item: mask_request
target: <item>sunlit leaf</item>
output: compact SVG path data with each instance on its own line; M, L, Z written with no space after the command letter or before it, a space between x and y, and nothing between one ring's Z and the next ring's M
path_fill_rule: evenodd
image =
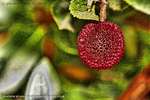
M98 22L99 18L98 15L95 14L95 5L93 5L90 7L88 6L86 0L72 0L70 3L70 7L69 8L70 12L73 16L78 18L81 19L93 20L97 20Z
M135 9L143 12L147 14L150 14L150 1L148 0L123 0L125 1L130 5L135 8Z
M71 23L71 16L68 12L67 10L68 10L69 3L67 2L63 2L57 1L53 3L52 3L50 7L51 12L55 22L56 22L57 25L60 30L68 30L72 32L74 32L75 31Z
M121 0L108 0L109 7L114 10L117 11L121 10Z

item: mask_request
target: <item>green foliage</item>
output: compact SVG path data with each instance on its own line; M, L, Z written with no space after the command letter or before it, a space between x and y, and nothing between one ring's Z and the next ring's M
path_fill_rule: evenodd
M18 4L17 0L1 0L0 3L0 31L7 30L7 29L12 23L13 16L17 11L18 13L19 2Z
M115 87L118 87L114 84L110 82L100 82L102 83L94 84L93 85L88 87L89 86L85 86L69 83L65 83L64 86L65 84L63 91L64 89L65 94L64 95L64 100L71 100L69 99L74 100L114 100L114 99L120 92L120 90Z
M114 10L116 11L120 11L121 9L121 0L108 0L109 7Z
M86 0L71 0L69 10L70 8L70 13L75 17L79 18L80 19L95 20L97 20L98 22L99 18L98 15L95 14L95 5L93 5L90 7L88 6Z
M59 0L58 1L56 0L56 1L51 3L50 6L50 10L54 19L54 21L55 21L57 25L60 30L68 30L72 32L74 32L75 31L71 23L71 16L68 12L68 9L69 3L65 1L64 2L60 2Z
M59 31L56 27L53 34L54 34L54 40L57 47L64 52L68 54L75 55L77 55L76 42L75 40L72 44L71 40L72 38L72 40L76 38L75 34L74 36L75 33L71 33L67 31Z
M143 43L146 45L150 46L150 31L145 31L142 30L138 31L140 38L140 39L142 42Z
M35 26L34 25L30 23L31 24L27 23L29 24L25 23L17 23L13 24L9 29L9 32L11 36L11 39L10 39L8 44L11 44L17 46L15 47L20 47L24 42L25 44L25 42L32 34L34 30Z
M135 9L143 12L150 15L150 1L148 0L123 0L125 1L130 5L135 8Z
M21 0L20 2L28 2L25 4L21 4L18 8L19 13L14 16L9 12L14 12L13 8L5 9L0 6L0 31L4 30L9 32L8 42L6 40L6 48L0 48L0 73L4 77L0 77L0 92L7 93L18 94L19 88L21 83L25 81L28 82L28 81L25 77L29 78L28 72L33 72L32 68L38 66L35 66L41 58L42 53L40 52L37 53L36 49L41 50L42 46L41 45L41 41L47 32L53 44L49 43L50 47L49 46L47 50L54 49L54 55L48 60L53 60L49 67L51 68L54 67L52 71L59 72L58 76L54 74L54 79L61 81L61 94L57 95L64 95L63 100L114 100L126 89L128 85L135 75L139 73L142 69L150 63L150 34L149 27L150 23L148 22L150 17L149 14L147 19L143 21L142 16L136 16L142 19L141 20L135 19L134 16L137 15L138 11L144 12L139 14L144 15L143 13L150 14L150 0L107 0L108 4L107 20L116 23L121 26L122 30L124 34L125 48L125 55L122 59L120 63L116 65L114 69L107 71L95 71L88 69L89 71L93 72L93 78L92 82L83 83L71 80L61 73L59 69L63 63L68 63L71 65L83 65L75 67L82 67L86 69L86 67L79 58L77 50L76 42L77 36L83 25L87 23L89 19L90 20L99 21L98 11L99 12L98 6L99 7L97 0L43 0L43 8L50 12L52 16L55 23L48 25L44 28L39 25L35 24L35 23L32 17L34 13L34 9L35 4L32 2L36 0ZM131 5L127 9L121 8L125 5L126 6ZM4 98L0 98L0 100L5 100ZM77 72L78 75L83 73ZM131 16L134 20L130 20ZM5 16L8 14L11 16ZM4 88L7 91L3 91ZM1 85L3 82L4 86ZM130 22L128 24L127 20ZM21 87L24 93L25 92ZM10 59L3 59L8 58Z
M149 65L150 63L150 48L144 48L144 50L142 52L142 56L139 62L141 64L139 65L143 67L141 68L143 68Z
M124 31L125 43L126 47L125 45L126 51L126 53L127 57L131 58L135 58L137 55L138 44L137 41L138 41L137 38L137 34L135 30L134 31L133 27L129 26L124 26L123 31Z
M87 0L71 0L69 10L70 8L70 12L73 16L78 18L79 19L93 20L97 20L97 21L99 20L98 15L96 15L97 10L95 9L96 5L94 1L94 3L91 3L93 4L89 6L88 4L87 6L88 2ZM147 14L150 14L150 2L147 0L123 0L137 10L141 11ZM123 11L121 10L125 8L122 7L127 7L127 3L126 5L123 1L119 0L108 0L108 2L109 8L110 8L115 11Z
M1 100L11 100L11 99L1 96L0 99Z

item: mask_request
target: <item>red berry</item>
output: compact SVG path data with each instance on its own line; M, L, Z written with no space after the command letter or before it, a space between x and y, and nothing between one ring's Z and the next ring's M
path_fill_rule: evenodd
M91 68L98 69L107 69L112 68L115 64L119 63L119 62L123 55L124 51L124 39L123 34L121 30L118 25L115 24L110 22L96 22L94 23L90 23L85 25L80 32L78 38L77 42L78 44L78 49L79 55L82 61Z

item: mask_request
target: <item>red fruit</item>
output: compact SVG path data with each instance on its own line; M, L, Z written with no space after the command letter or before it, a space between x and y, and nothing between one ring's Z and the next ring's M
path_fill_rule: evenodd
M90 23L85 25L80 32L78 38L77 42L78 44L78 49L79 55L82 61L86 64L91 68L98 69L107 69L112 68L112 66L118 63L123 55L124 51L124 41L123 34L121 30L118 25L115 24L110 22L96 22L94 23Z

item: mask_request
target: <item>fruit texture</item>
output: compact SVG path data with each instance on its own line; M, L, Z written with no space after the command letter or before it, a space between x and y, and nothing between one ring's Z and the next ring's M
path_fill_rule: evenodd
M80 32L77 40L78 48L79 55L84 64L88 65L90 68L99 69L107 69L112 68L115 64L119 63L120 59L121 59L124 53L124 39L123 34L119 26L113 23L109 22L94 22L92 23L86 24L81 30Z

